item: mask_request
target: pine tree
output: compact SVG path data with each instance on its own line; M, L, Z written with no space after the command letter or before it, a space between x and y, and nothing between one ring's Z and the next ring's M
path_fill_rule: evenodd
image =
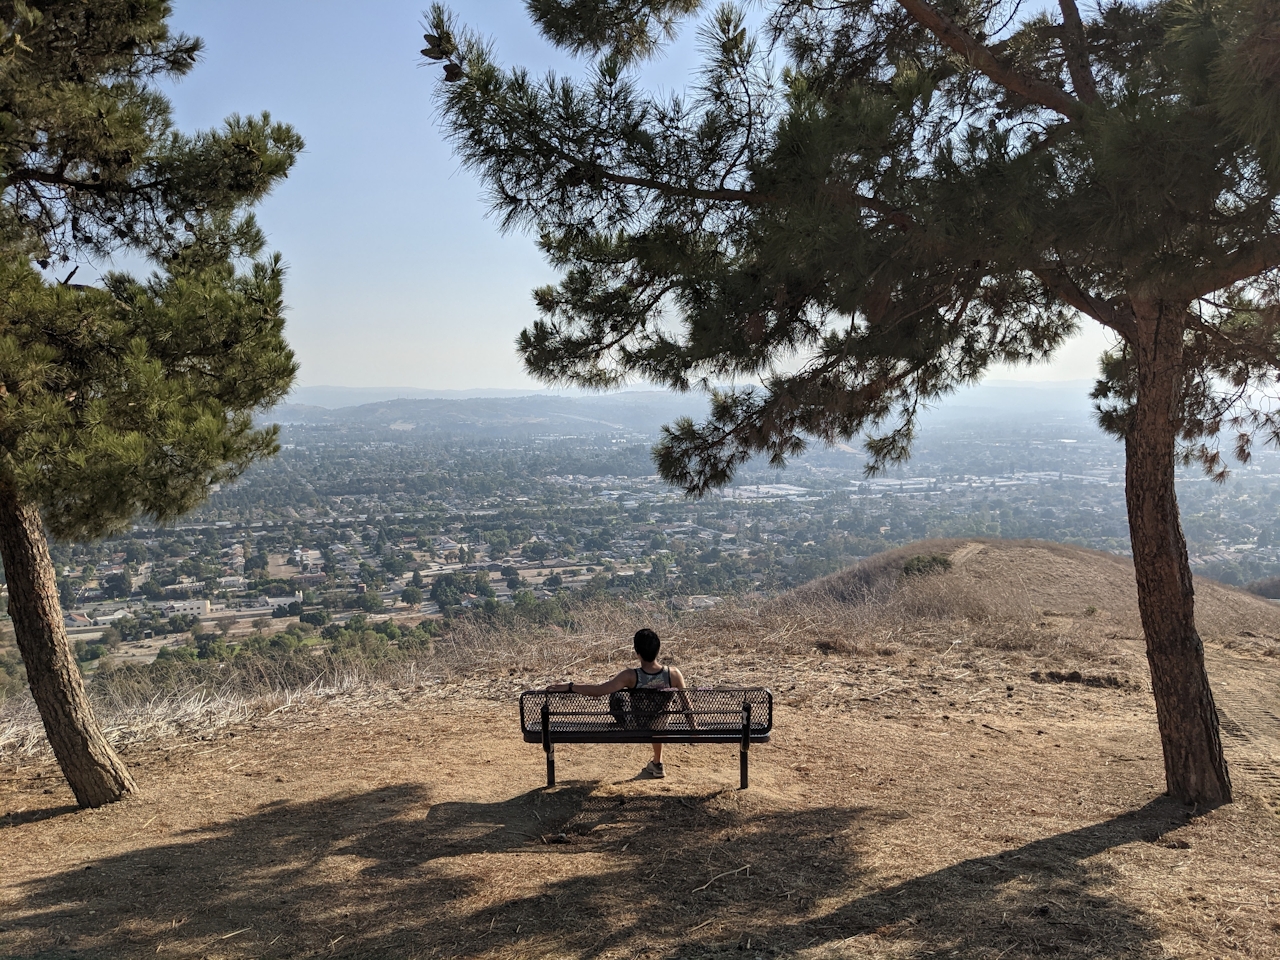
M727 482L742 463L762 453L778 465L813 442L864 436L871 471L908 457L919 411L998 364L1044 361L1085 319L1100 323L1116 338L1095 392L1101 423L1125 444L1127 501L1140 604L1170 795L1206 806L1231 800L1231 790L1194 615L1192 579L1174 489L1176 466L1194 462L1223 477L1222 437L1246 460L1255 436L1280 439L1280 419L1266 403L1280 368L1280 5L1274 0L1166 0L1104 3L1086 17L1068 0L1050 15L1001 0L773 0L757 29L732 5L705 12L701 0L526 0L545 37L591 62L582 82L499 67L491 48L439 6L430 13L425 60L446 66L438 102L457 153L486 183L503 228L533 229L561 280L535 294L542 315L518 341L527 369L545 380L605 389L637 377L680 390L732 382L757 384L713 391L709 417L668 426L655 454L662 476L695 495ZM631 66L660 47L689 18L699 18L704 62L689 93L663 97L640 90Z
M134 780L100 732L67 640L46 535L85 540L118 531L142 515L161 522L175 517L277 447L275 430L256 428L251 415L282 398L297 367L283 336L281 261L264 253L264 240L247 209L288 173L303 143L289 127L262 118L230 118L221 130L186 136L172 128L169 104L155 84L188 72L199 54L199 41L168 32L169 4L153 0L64 0L60 2L0 3L0 477L0 544L18 647L51 745L80 805L99 806L133 792ZM150 259L156 270L147 280L111 272L97 286L72 283L80 268L123 250Z

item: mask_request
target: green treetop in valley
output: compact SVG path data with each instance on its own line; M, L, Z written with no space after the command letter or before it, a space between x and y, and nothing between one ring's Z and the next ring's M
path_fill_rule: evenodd
M655 453L663 477L695 494L725 483L747 459L763 453L778 465L814 438L828 443L864 434L872 470L908 457L920 408L981 377L994 364L1045 361L1084 319L1102 324L1115 338L1095 393L1103 425L1125 442L1131 538L1170 793L1209 806L1232 797L1193 609L1193 585L1174 492L1175 467L1192 460L1221 477L1220 437L1226 433L1243 459L1256 433L1276 441L1280 422L1265 402L1280 364L1277 288L1280 239L1280 4L1275 0L1174 0L1104 3L1086 16L1069 0L1051 13L996 0L772 0L756 28L740 9L692 0L526 0L529 12L548 40L591 61L582 81L499 67L489 46L438 6L430 15L424 59L445 66L439 94L446 129L463 161L483 178L504 227L533 230L561 280L535 294L542 316L518 341L528 369L548 381L607 388L637 377L679 390L731 382L760 385L714 391L709 418L672 424ZM639 89L631 66L697 17L703 62L687 93L655 96Z
M0 541L16 638L50 743L81 805L97 806L131 792L134 782L97 728L65 635L44 530L64 538L96 537L123 528L139 517L170 520L277 448L275 430L254 427L252 414L280 400L291 384L297 365L283 337L282 270L279 256L264 254L264 237L246 211L287 174L303 144L295 131L268 118L230 118L220 130L187 136L172 128L169 103L155 84L184 74L195 64L200 42L168 32L169 4L152 0L65 0L60 2L0 3L0 442ZM121 250L148 258L157 270L146 280L111 273L96 287L74 283L107 256Z

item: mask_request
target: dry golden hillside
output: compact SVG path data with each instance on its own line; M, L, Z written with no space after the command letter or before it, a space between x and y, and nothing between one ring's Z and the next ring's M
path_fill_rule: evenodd
M1096 619L1133 636L1141 633L1132 563L1129 558L1073 546L1047 542L986 539L938 540L920 542L877 555L849 569L795 591L797 599L825 597L853 604L890 593L899 597L905 611L934 616L958 615L974 619L1036 619L1041 618ZM1264 651L1280 640L1280 604L1210 580L1196 578L1197 623L1205 640L1239 646L1242 640L1257 639L1256 649ZM944 554L953 562L952 570L912 582L901 581L902 564L912 556Z
M111 730L144 789L142 798L95 811L78 811L20 709L0 718L0 955L22 957L251 957L662 958L870 958L1272 958L1280 937L1280 712L1277 614L1267 603L1213 584L1200 585L1202 621L1238 801L1215 811L1187 810L1162 798L1162 764L1133 599L1132 571L1122 559L1053 544L959 541L915 544L775 600L686 615L617 605L583 611L573 628L507 633L461 628L420 661L332 676L304 691L245 687L223 701L100 702ZM765 684L776 693L775 739L752 751L752 788L739 792L732 746L668 746L666 780L638 778L647 747L560 746L558 787L544 787L541 749L518 740L515 696L554 679L601 677L629 663L629 633L647 623L664 635L664 655L697 684ZM948 571L904 577L909 559L939 553L953 561Z

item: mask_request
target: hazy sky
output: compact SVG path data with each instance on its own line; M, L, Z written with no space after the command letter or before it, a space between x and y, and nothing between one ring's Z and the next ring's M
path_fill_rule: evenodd
M392 386L445 389L533 387L516 360L512 340L534 317L530 290L555 279L527 235L501 235L486 214L478 183L458 166L439 134L430 101L438 70L418 67L423 1L383 0L356 5L322 0L175 0L175 27L205 39L204 60L171 91L178 125L187 130L215 125L229 114L268 111L298 128L308 145L289 179L262 206L258 214L272 244L288 261L289 337L301 361L300 385ZM467 0L453 4L469 23L493 37L502 61L540 68L573 66L548 47L530 26L520 0ZM992 372L999 378L1064 380L1093 377L1103 338L1092 328L1048 367ZM648 78L668 88L683 86L694 53L684 45L645 71Z

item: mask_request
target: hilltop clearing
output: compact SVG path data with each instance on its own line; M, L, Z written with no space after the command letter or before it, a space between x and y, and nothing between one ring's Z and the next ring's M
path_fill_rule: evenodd
M11 725L0 782L0 954L28 957L712 957L891 958L914 957L1273 957L1280 930L1280 786L1273 771L1280 754L1280 614L1267 602L1209 583L1200 584L1201 616L1239 802L1199 816L1160 798L1164 774L1125 560L1047 543L939 541L905 547L769 603L681 616L609 607L581 616L575 629L520 636L461 631L427 658L375 679L334 677L301 693L264 693L223 715L158 735L108 717L145 794L140 800L77 812L52 763ZM518 740L514 695L554 678L599 676L628 662L628 630L641 618L657 624L671 657L695 683L769 684L777 697L775 742L753 749L751 790L738 792L733 747L669 747L667 780L637 780L647 747L558 747L559 787L544 789L541 749Z
M875 555L843 572L802 587L791 595L792 603L822 598L855 605L867 599L892 595L907 616L961 617L978 622L1032 623L1057 635L1081 634L1114 640L1142 642L1132 562L1126 557L1052 542L984 539L922 541ZM1214 581L1196 578L1197 627L1208 643L1275 656L1280 650L1280 605ZM899 576L910 557L945 556L953 567L939 576L902 580Z

